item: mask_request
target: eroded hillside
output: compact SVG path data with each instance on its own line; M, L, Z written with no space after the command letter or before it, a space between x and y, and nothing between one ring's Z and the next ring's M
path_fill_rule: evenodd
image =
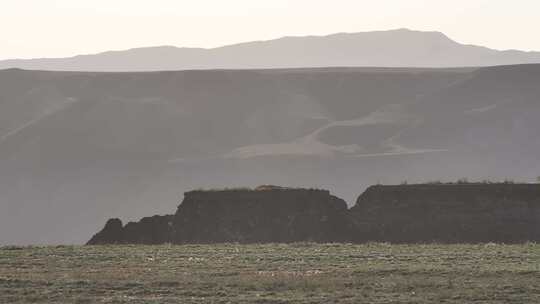
M522 65L475 69L414 69L346 68L231 71L193 71L134 73L101 73L0 70L0 188L4 212L0 215L1 243L30 243L81 242L110 216L132 221L150 214L168 213L182 192L199 187L232 187L240 185L285 184L297 187L326 187L351 203L361 188L377 182L398 183L404 180L456 179L465 176L475 179L498 177L531 180L539 175L539 99L540 65Z

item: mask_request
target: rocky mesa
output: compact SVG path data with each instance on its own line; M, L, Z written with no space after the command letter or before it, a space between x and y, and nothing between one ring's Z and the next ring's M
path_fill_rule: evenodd
M345 201L332 195L327 190L309 189L297 189L272 186L261 186L254 189L199 190L187 192L175 215L158 216L143 219L137 223L132 222L123 227L119 219L110 219L104 229L93 237L87 244L134 243L154 244L168 242L177 244L190 243L213 243L236 242L240 243L299 242L303 241L320 242L337 242L350 240L352 230L347 219L347 205Z
M354 222L356 228L354 241L359 242L373 241L399 243L481 243L485 242L516 243L540 240L540 184L484 183L458 183L456 184L427 184L387 186L381 185L369 187L358 199L354 207L350 209L350 217Z
M540 241L540 184L480 183L464 183L460 184L427 184L386 186L380 185L369 187L358 199L352 208L348 209L345 201L332 195L327 190L286 188L273 186L262 186L252 189L199 190L187 192L175 215L156 216L145 218L138 222L131 222L124 226L119 219L110 219L103 229L90 240L88 244L119 244L124 243L147 244L172 243L176 244L197 243L222 243L229 242L248 243L337 242L446 243L480 243L487 242L518 243Z

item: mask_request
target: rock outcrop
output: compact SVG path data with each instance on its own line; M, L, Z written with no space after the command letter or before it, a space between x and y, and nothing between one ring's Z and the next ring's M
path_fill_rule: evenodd
M212 191L195 191L187 192L175 215L156 216L143 219L137 223L131 222L124 226L118 218L109 220L102 231L95 235L87 244L120 244L124 243L145 244L176 243L174 244L236 242L240 243L299 242L367 242L371 241L401 243L478 243L487 242L520 243L529 241L540 242L540 184L421 184L420 185L370 186L358 199L354 207L348 210L345 201L331 195L329 191L310 189L295 189L272 186L262 186L255 189L239 189Z
M245 243L292 242L310 241L315 242L340 242L348 240L353 233L347 219L347 206L345 201L331 195L329 191L312 189L295 189L272 186L262 186L253 190L247 189L196 191L187 192L175 215L157 216L142 219L139 223L128 223L124 228L118 219L110 220L102 231L95 235L87 244L105 244L136 243L148 244L169 243L210 243L233 242Z
M91 245L104 244L159 244L171 242L174 234L172 223L173 215L167 215L161 216L158 215L150 217L146 217L137 222L130 222L123 227L120 219L110 219L102 230L91 238L91 239L87 244Z
M355 242L376 241L384 241L398 243L424 243L428 242L451 243L469 243L490 242L517 243L531 241L540 241L540 185L536 184L420 184L422 185L371 186L358 199L355 206L349 211L356 226Z
M179 207L174 219L174 225L177 229L174 243L205 243L228 242L253 243L313 241L314 242L337 242L346 240L349 233L346 219L347 213L347 206L345 201L329 194L329 190L293 189L270 187L259 187L258 190L191 191L185 194L185 199Z
M108 244L119 244L124 242L123 227L122 221L117 218L113 218L108 220L103 229L92 237L88 242L87 245Z

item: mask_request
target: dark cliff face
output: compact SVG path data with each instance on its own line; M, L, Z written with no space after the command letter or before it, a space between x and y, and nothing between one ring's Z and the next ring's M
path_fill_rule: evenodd
M174 220L174 225L177 229L175 243L201 243L232 242L249 243L313 241L318 242L336 242L345 240L348 234L346 218L347 207L345 201L331 195L328 191L297 189L271 189L259 191L220 191L212 192L196 191L186 193L184 201L179 207Z
M472 243L491 242L518 243L530 241L540 241L540 184L423 184L422 185L372 186L359 197L354 207L348 210L344 201L323 190L293 189L270 187L262 187L252 190L195 191L185 193L185 198L175 215L157 216L145 218L138 222L129 223L123 227L119 219L109 219L104 229L93 237L87 244L112 244L125 243L148 244L171 243L210 243L233 242L245 243L294 242L308 241L319 242L366 242L371 241L401 243Z
M540 240L540 185L534 184L471 184L432 185L373 186L367 189L358 199L355 206L349 211L356 226L356 234L353 241L385 241L402 243L419 242L461 243L470 242L495 242L514 243Z
M102 231L95 235L87 244L104 244L127 243L143 244L174 243L209 243L232 242L246 243L291 242L307 241L320 242L336 242L345 241L350 238L351 232L347 219L347 205L344 201L323 190L291 189L275 187L261 187L256 190L193 191L185 193L185 198L179 207L175 215L159 216L144 218L139 222L132 222L123 227L119 219L110 220Z
M145 217L138 222L130 222L123 227L120 219L110 219L102 230L91 238L91 239L87 244L91 245L106 244L159 244L171 242L174 230L172 224L173 215Z
M125 244L126 243L159 244L171 242L172 237L174 233L174 228L172 224L173 216L171 215L166 215L160 216L147 217L138 222L131 222L126 225L123 230L124 235L123 235Z
M114 219L109 219L102 230L96 234L88 241L87 245L106 244L113 244L122 243L124 238L123 235L123 230L122 221L117 218L112 218Z

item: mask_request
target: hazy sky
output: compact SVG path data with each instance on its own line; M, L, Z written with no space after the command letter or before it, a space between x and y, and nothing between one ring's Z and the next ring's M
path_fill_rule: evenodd
M459 42L486 46L498 49L540 50L540 0L374 0L370 1L358 0L144 0L0 0L0 58L58 57L145 46L168 45L198 47L212 47L243 41L270 39L288 35L320 35L338 32L352 32L401 28L441 31Z

